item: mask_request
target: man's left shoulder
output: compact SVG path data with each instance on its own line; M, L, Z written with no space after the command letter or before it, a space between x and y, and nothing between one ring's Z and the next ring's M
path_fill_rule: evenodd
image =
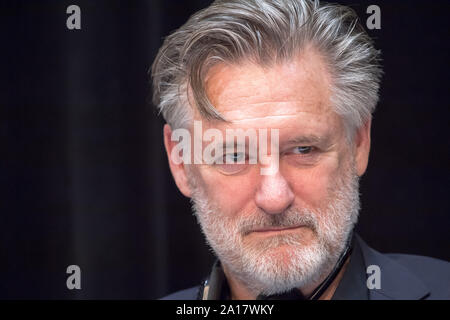
M450 262L430 257L410 254L396 254L393 253L385 255L395 261L409 270L421 280L431 291L430 298L443 298L450 299Z
M407 254L387 253L381 253L368 246L362 239L358 237L359 244L360 243L366 266L375 265L380 267L381 277L381 288L378 290L370 290L370 299L450 299L450 263L439 259L424 256Z

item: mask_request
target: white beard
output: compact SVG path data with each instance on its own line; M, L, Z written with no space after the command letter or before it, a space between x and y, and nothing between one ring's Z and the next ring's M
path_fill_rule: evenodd
M277 215L266 214L260 208L250 214L240 214L233 219L224 214L217 205L211 202L206 193L198 184L196 178L193 174L189 174L189 180L191 185L193 209L208 243L220 260L223 265L255 295L262 294L267 295L283 293L292 289L316 284L331 271L344 249L349 236L357 221L359 209L359 179L352 164L330 189L330 198L322 209L291 208ZM246 241L245 236L249 231L257 228L273 226L287 227L296 225L305 225L313 231L313 236L309 244L305 244L305 240L299 233L290 233L269 237L256 243ZM279 249L282 244L284 249Z

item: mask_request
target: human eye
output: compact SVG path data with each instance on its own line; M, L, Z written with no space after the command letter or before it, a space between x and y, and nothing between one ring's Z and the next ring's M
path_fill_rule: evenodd
M228 175L232 175L236 174L241 173L248 167L247 155L243 152L230 152L232 153L227 153L223 155L222 161L216 162L215 166L217 170L223 174Z
M312 153L313 149L313 147L311 146L296 146L296 147L292 149L292 153L295 154L305 155L308 154Z
M285 152L286 159L294 165L305 166L315 165L320 158L320 152L316 147L312 146L296 146L289 149Z
M234 153L229 153L224 155L223 163L228 164L240 164L245 163L246 157L245 153L241 152L232 152Z

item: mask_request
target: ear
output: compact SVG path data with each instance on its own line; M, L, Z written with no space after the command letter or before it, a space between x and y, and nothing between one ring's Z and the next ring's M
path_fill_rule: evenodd
M182 161L173 161L176 160L172 158L172 151L177 142L171 140L172 132L171 128L168 124L164 124L164 143L168 158L169 166L174 179L177 186L180 191L183 195L187 197L191 197L191 192L186 173L186 167Z
M370 118L366 123L357 130L355 137L355 141L354 145L355 149L355 158L356 168L358 176L362 176L365 172L367 168L370 150L370 140L371 122Z

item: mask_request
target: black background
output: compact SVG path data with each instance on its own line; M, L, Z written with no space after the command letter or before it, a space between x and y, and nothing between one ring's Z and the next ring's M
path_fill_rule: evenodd
M57 299L154 299L178 289L196 285L207 273L213 260L190 210L189 201L178 192L170 176L162 142L162 121L149 102L150 90L147 72L164 36L178 27L195 11L208 5L211 1L72 1L2 1L0 11L1 56L0 115L1 154L0 159L0 298ZM448 79L449 37L449 1L338 1L351 5L365 22L367 5L376 4L381 7L381 30L370 31L383 55L385 72L381 89L381 99L373 120L371 157L367 173L361 181L362 209L358 231L369 244L381 251L419 254L450 260L449 211L449 108ZM72 264L80 265L82 272L81 290L66 289L66 267ZM68 30L66 9L72 3L81 7L81 30Z

